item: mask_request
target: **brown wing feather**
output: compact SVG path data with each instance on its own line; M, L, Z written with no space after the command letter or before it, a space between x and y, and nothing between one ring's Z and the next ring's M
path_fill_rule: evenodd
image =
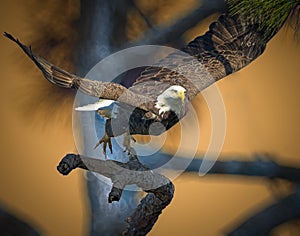
M253 21L249 22L237 17L233 17L226 15L221 15L218 20L210 25L208 32L189 43L184 50L191 55L195 56L207 69L212 76L217 80L218 80L228 75L241 69L250 63L265 51L267 40L264 39L263 34L259 29L258 24Z
M48 81L61 87L68 88L72 88L77 86L78 77L68 72L63 70L48 62L44 59L36 55L32 52L31 47L28 47L20 42L19 40L15 38L10 34L6 32L5 31L4 36L8 38L17 44L25 53L35 64L42 72L44 76Z
M220 16L217 21L211 24L208 31L203 35L198 37L189 43L183 50L185 52L193 57L184 58L174 53L165 58L158 64L179 65L174 72L164 68L154 67L150 67L145 70L129 90L137 93L141 92L148 95L156 96L162 92L167 87L174 85L180 85L186 88L187 92L187 96L190 101L196 94L216 81L243 68L257 58L265 50L266 44L279 29L274 30L274 34L266 39L261 31L258 24L253 21L247 21L235 16L233 17L225 14ZM201 68L196 68L192 61L194 57L204 66ZM185 77L180 74L184 70ZM192 79L189 78L191 75Z
M143 103L149 102L149 98L142 95L132 93L128 89L121 85L116 83L110 82L106 82L98 81L80 77L70 73L52 64L41 57L37 56L32 52L31 48L23 44L17 39L8 33L4 33L4 36L8 38L17 44L35 64L41 71L46 79L50 82L61 87L68 88L73 88L78 89L87 95L105 99L117 100L128 104L134 106L139 103L141 109L146 109Z

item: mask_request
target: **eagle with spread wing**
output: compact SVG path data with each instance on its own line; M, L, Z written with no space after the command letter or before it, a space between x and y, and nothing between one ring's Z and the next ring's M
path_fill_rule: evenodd
M225 13L209 26L209 30L205 34L194 39L183 48L186 57L178 56L176 52L169 55L163 59L163 63L171 66L151 66L145 69L129 89L117 83L97 81L79 77L59 68L33 53L31 49L9 34L3 33L6 37L18 44L42 72L47 80L61 87L77 89L86 94L100 99L97 103L75 108L79 111L86 111L97 110L100 115L106 116L105 135L97 145L103 143L103 149L105 154L107 144L112 151L110 138L124 134L128 137L136 134L149 135L149 127L156 122L161 123L166 129L151 130L151 135L158 135L174 126L187 113L187 102L192 100L199 92L215 82L228 75L241 69L250 63L263 53L267 43L275 34L281 26L268 33L261 27L259 21L245 19L240 16L232 16ZM114 108L109 113L101 109L114 102ZM195 61L197 61L200 66L195 66Z

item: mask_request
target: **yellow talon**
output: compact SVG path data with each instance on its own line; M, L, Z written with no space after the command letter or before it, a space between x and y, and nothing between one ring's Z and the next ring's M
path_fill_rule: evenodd
M111 138L105 133L104 135L95 146L94 149L96 149L99 145L103 143L103 153L105 157L105 160L107 156L106 153L107 144L109 148L111 153L113 153L112 148Z

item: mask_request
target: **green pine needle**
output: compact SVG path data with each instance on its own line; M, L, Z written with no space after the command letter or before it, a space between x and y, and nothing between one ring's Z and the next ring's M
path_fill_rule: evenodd
M264 34L266 38L272 35L286 22L290 15L297 19L292 21L295 23L294 28L295 32L298 31L299 25L299 10L300 0L226 0L228 7L229 13L233 15L239 14L244 16L247 20L254 19L258 19L260 29ZM290 14L294 12L296 14Z

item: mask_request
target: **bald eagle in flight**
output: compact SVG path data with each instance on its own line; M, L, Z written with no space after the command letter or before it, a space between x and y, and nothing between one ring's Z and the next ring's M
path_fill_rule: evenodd
M166 128L152 131L151 135L158 135L174 126L187 112L187 102L192 100L199 92L220 79L246 66L262 54L268 41L274 36L281 26L271 31L265 31L255 19L244 19L240 16L232 16L224 14L209 26L209 30L203 35L196 38L185 46L182 50L190 57L184 58L180 57L173 53L167 56L164 60L170 65L177 65L173 70L163 67L152 66L145 69L129 89L117 83L97 81L79 77L59 68L33 53L32 50L8 33L3 33L6 37L18 44L42 72L47 80L61 87L77 89L88 95L99 98L99 102L76 108L80 111L98 110L98 113L106 117L105 134L98 144L103 144L105 154L107 144L111 150L110 138L124 134L133 135L137 134L148 135L150 126L155 122L159 122ZM110 104L115 103L114 112L107 113L100 108ZM183 76L180 70L185 70L185 74L192 74L198 78L192 81L187 76ZM193 62L191 58L198 61L204 68L196 68L192 66ZM212 79L208 80L208 73Z

